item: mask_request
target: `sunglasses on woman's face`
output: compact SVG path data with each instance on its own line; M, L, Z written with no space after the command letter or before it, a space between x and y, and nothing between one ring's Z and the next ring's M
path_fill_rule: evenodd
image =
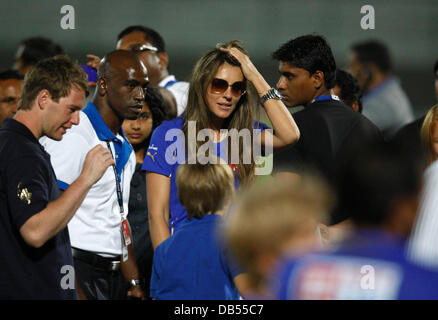
M244 81L242 81L236 82L230 85L227 81L222 79L215 78L212 80L211 87L211 92L214 93L219 94L224 93L230 86L232 95L236 97L240 97L242 95L246 92L246 85Z

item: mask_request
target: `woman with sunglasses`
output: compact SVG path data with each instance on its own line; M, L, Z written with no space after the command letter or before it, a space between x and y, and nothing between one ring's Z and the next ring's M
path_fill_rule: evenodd
M191 141L203 129L211 129L215 136L211 138L216 146L217 154L232 166L235 176L235 186L246 186L253 180L255 165L254 158L251 151L250 164L243 160L248 159L243 146L239 146L238 163L232 164L230 160L231 152L228 152L228 160L224 155L223 142L226 137L220 135L227 129L237 129L239 133L244 129L248 129L254 139L263 146L269 144L274 150L295 143L299 137L299 130L290 113L281 100L278 92L270 87L248 57L244 49L235 41L221 44L206 53L195 65L191 79L186 110L181 117L170 121L166 121L154 131L143 165L142 170L147 171L147 188L150 232L154 248L171 235L188 216L178 199L175 179L178 162L182 158L190 163L190 158L206 141ZM275 134L270 130L264 130L267 126L254 121L252 94L254 88L273 126ZM175 128L182 130L182 136L166 142L166 133L174 132ZM173 148L176 143L184 144L185 155L177 154L178 149ZM191 134L189 128L192 123L196 123L196 135ZM187 152L187 146L196 144L196 150ZM254 128L263 130L259 135L252 134Z

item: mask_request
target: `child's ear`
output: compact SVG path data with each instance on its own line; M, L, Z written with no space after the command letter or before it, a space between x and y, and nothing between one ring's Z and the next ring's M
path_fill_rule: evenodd
M324 74L322 71L318 70L317 70L311 76L314 86L316 89L320 89L325 83L324 82Z

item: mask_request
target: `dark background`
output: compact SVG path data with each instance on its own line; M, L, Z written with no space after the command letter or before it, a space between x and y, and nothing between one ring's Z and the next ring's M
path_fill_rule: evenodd
M65 51L81 63L86 63L85 53L93 53L101 56L115 48L117 34L128 25L141 24L152 27L161 33L165 40L170 58L170 69L179 79L187 80L195 62L203 53L217 43L237 39L242 40L257 67L272 85L276 84L278 63L270 58L270 54L283 43L297 36L314 32L324 35L331 45L339 67L345 66L348 57L349 47L353 42L370 38L377 38L386 42L393 55L395 71L414 106L416 117L435 103L432 67L438 56L437 42L438 20L438 0L382 0L374 1L342 0L309 0L305 1L287 0L223 0L219 1L197 0L127 0L123 1L111 0L103 1L33 0L1 0L0 5L0 69L11 67L14 61L14 56L20 40L33 36L43 36L51 38L62 45ZM63 16L60 12L61 6L69 4L75 8L75 30L63 30L59 24ZM375 30L361 30L361 7L368 4L375 8Z

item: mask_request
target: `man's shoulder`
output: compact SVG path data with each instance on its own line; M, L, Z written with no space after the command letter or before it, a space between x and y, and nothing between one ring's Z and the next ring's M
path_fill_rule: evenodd
M308 107L301 111L297 113L297 121L298 123L301 119L305 121L310 121L313 123L320 121L324 122L329 121L338 122L339 124L350 125L359 125L369 127L377 130L377 127L367 118L362 114L353 110L342 102L338 101L323 101L319 102L313 106Z
M350 119L360 117L357 113L350 109L342 103L337 101L319 101L293 114L294 119L301 130L309 129L313 131L320 125L340 119ZM317 129L322 130L325 125Z
M14 159L23 158L30 159L28 158L43 159L43 151L39 145L30 141L29 139L22 135L16 132L7 130L0 130L0 159L7 159L8 162Z
M344 104L338 101L317 101L305 107L301 110L293 114L294 118L304 118L311 117L319 115L324 116L329 116L333 109L339 110L337 109L342 108L346 107L345 106ZM347 111L349 110L345 111L341 109L341 112L349 112Z

